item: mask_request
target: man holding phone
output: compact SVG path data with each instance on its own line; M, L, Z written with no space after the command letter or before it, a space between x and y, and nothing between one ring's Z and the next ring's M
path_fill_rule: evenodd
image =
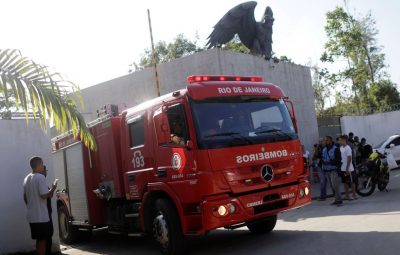
M48 189L46 181L46 170L43 161L40 157L35 156L30 159L30 165L33 171L24 178L24 200L27 207L27 219L30 226L32 239L36 240L37 255L46 255L46 247L47 241L52 235L52 228L53 228L47 205L47 199L52 197L57 186L56 180L53 184L51 189Z
M51 255L52 241L52 236L54 232L54 229L52 219L52 212L51 197L47 198L47 206L50 222L51 226L51 230L50 235L46 241L46 255ZM44 164L44 176L47 177L47 174L48 170ZM54 185L57 185L58 180L57 178L54 182ZM50 191L50 188L49 189Z

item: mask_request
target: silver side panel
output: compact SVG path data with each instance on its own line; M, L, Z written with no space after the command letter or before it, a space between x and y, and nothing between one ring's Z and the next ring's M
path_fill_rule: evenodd
M71 213L75 221L83 221L83 222L88 220L88 209L86 189L85 183L84 170L83 160L82 155L82 146L81 142L65 148L66 163L68 183L68 188L67 190L69 194L71 210Z
M57 187L57 190L63 190L67 188L66 185L65 175L64 156L64 152L63 150L59 150L59 151L54 152L52 156L53 160L53 163L55 178L59 180Z

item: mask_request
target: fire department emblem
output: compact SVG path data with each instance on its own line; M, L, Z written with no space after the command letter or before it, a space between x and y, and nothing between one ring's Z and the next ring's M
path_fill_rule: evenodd
M172 166L175 170L179 170L180 169L182 165L182 161L181 157L178 153L174 153L172 157L172 163L171 161Z
M274 175L273 169L268 165L264 165L261 169L261 175L263 179L267 182L269 182L273 179Z

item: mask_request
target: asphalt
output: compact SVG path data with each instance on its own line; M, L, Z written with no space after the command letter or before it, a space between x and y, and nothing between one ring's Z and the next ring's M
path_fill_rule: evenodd
M347 201L340 207L330 205L331 199L321 202L315 201L309 206L280 214L276 229L268 235L252 236L246 228L242 228L235 230L216 230L205 236L191 238L186 241L188 249L187 254L239 254L266 254L270 255L295 254L299 253L310 255L352 255L356 254L369 255L395 255L400 253L400 171L393 171L387 192L381 192L377 191L368 197L352 201ZM71 246L62 246L62 252L66 255L111 254L121 255L126 254L160 254L149 238L122 238L118 236L111 236L103 232L99 232L94 235L91 241ZM312 190L318 189L318 185L314 184Z

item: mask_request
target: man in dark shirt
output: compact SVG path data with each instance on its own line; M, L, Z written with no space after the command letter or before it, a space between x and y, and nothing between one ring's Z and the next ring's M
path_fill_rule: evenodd
M371 153L373 152L372 147L372 146L367 143L365 138L362 138L359 147L359 151L361 159L362 166L365 170L367 166L368 159Z

